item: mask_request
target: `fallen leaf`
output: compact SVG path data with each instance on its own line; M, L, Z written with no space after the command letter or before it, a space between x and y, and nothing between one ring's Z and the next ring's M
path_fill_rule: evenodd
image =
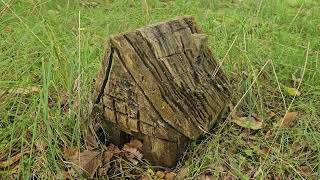
M255 118L251 116L245 117L239 117L235 116L237 117L232 118L232 122L233 122L238 125L244 128L246 128L256 130L261 129L263 126L263 121L259 121Z
M309 176L313 174L313 170L310 166L306 165L302 165L299 167L299 171L303 174L305 175L309 175Z
M166 174L164 178L166 180L171 180L175 179L176 175L177 174L173 172L170 172L166 173Z
M24 151L13 156L9 159L5 161L0 161L0 168L3 169L1 168L6 168L12 165L20 160L22 156L29 153L31 151L27 150L25 151Z
M111 167L110 163L112 159L115 155L117 155L121 153L120 149L116 146L112 144L110 144L105 150L102 155L102 164L100 168L99 166L98 173L99 177L106 177L108 171Z
M301 93L298 89L290 87L284 86L285 91L291 96L300 96L301 94Z
M102 162L101 157L102 156L101 152L97 151L83 150L85 151L81 152L78 151L72 156L67 159L75 165L75 169L82 171L85 171L87 174L88 172L89 177L92 178L96 172L99 166L101 166Z
M262 122L263 121L256 113L252 113L251 116L257 121Z
M64 148L63 153L65 158L68 159L74 155L78 152L78 149L74 148Z
M267 113L270 118L274 118L276 115L277 114L272 111L270 111Z
M126 158L131 162L136 165L137 165L142 158L143 156L143 154L139 152L136 148L132 148L125 145L124 146L122 150L126 153L125 154Z
M126 145L130 147L135 148L142 152L143 145L141 141L137 139L131 139L129 143L126 143Z
M270 154L271 150L271 148L265 147L261 147L260 150L261 153L266 154L264 155Z
M120 149L116 146L112 144L110 144L107 148L107 150L103 152L103 162L104 164L110 162L113 156L117 154L120 154L121 153Z
M110 162L115 153L111 151L105 151L103 154L103 162L104 164Z
M247 156L252 156L253 154L253 150L249 149L245 149L244 151Z
M142 152L141 154L142 145L141 141L137 140L131 140L130 143L126 143L123 147L122 150L124 151L125 155L129 161L133 163L134 164L138 164L141 160L143 156ZM140 150L139 152L139 148Z
M96 133L90 130L89 130L84 138L84 140L85 146L87 150L92 150L96 149L99 145L99 143L96 137Z
M298 112L289 112L287 113L286 113L284 117L279 120L278 125L281 127L286 127L284 128L292 127L294 125L296 117L298 114Z
M162 171L157 171L155 175L157 178L161 179L165 177L165 173Z

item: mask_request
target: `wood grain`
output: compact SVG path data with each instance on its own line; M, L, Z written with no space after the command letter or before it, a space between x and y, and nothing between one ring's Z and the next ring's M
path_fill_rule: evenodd
M193 17L184 17L177 19L160 23L115 36L110 39L106 54L102 62L96 85L96 104L102 104L105 118L126 133L144 138L144 146L151 151L145 153L154 163L164 165L172 165L177 161L177 156L187 141L196 139L210 129L230 98L230 90L226 78L223 73L218 67L207 44L207 38L195 23ZM168 158L159 157L160 152L169 149L172 154L167 154ZM216 76L212 74L217 70Z

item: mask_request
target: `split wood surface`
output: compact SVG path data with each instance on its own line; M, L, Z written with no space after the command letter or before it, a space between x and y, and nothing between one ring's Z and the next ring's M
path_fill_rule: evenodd
M144 144L144 156L156 165L171 166L175 165L180 155L190 140L195 140L210 129L230 98L230 91L226 78L214 59L207 44L207 38L195 23L193 17L184 17L161 23L111 37L108 45L107 52L102 62L96 85L96 104L101 106L105 118L109 123L110 138L118 145L121 140L120 134L124 132L141 139Z

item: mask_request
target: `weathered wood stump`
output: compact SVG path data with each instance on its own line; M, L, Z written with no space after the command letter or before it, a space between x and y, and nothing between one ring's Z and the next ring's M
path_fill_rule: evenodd
M226 78L217 65L206 42L206 37L195 23L193 17L183 17L178 19L160 23L130 32L111 37L109 41L107 51L102 63L96 84L96 104L101 107L104 113L104 117L110 124L109 132L113 143L117 144L121 143L121 135L123 132L143 140L144 157L156 165L174 166L189 141L196 139L205 132L209 130L229 100L230 92Z

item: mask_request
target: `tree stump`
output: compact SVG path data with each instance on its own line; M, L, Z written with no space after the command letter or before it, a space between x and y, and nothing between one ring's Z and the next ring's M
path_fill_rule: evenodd
M230 90L226 78L214 59L207 44L207 38L195 23L193 17L183 17L178 19L159 23L143 28L111 37L108 42L108 46L96 83L96 96L95 103L103 110L105 120L109 122L111 141L116 144L121 144L121 134L128 134L142 140L145 158L156 165L171 167L175 165L184 149L191 140L195 140L204 133L209 131L215 121L224 108L230 97Z

